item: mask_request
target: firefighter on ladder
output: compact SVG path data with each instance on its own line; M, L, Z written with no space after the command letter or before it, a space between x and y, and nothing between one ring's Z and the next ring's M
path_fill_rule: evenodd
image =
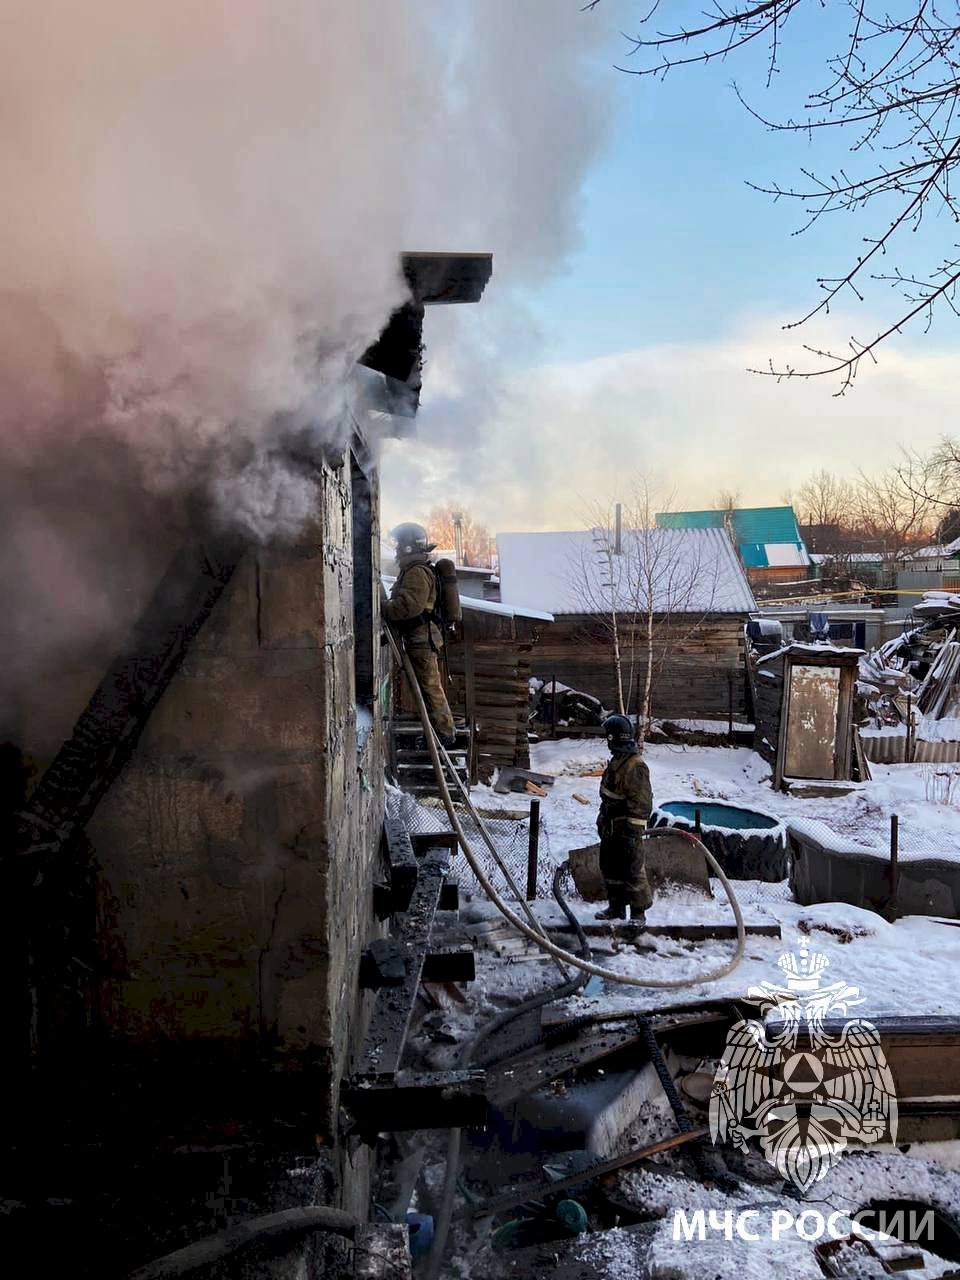
M431 723L444 747L451 748L456 740L454 719L446 696L439 660L444 641L441 618L437 572L430 554L435 548L423 526L406 522L392 530L390 535L394 542L398 574L389 598L383 605L383 616L400 634L420 687Z
M600 845L599 860L609 906L596 917L605 920L624 919L629 906L633 923L643 924L645 912L653 900L645 868L642 837L652 810L652 794L648 769L639 752L631 722L625 715L612 715L605 720L603 726L611 756L602 776L600 788L601 802L597 823Z

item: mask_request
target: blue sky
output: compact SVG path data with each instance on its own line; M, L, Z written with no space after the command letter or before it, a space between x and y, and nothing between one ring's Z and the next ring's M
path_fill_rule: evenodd
M801 106L805 91L825 82L825 55L847 29L847 9L836 4L816 11L816 24L800 19L789 32L775 81L766 89L766 47L760 44L723 62L673 71L664 79L637 78L609 68L615 82L613 125L606 148L583 188L582 246L565 272L532 296L531 305L553 356L583 359L654 341L699 340L721 332L735 314L763 312L801 314L817 296L816 276L842 269L859 250L859 236L876 225L879 206L865 219L836 214L798 237L792 234L805 220L799 202L773 199L748 188L747 180L762 184L777 178L783 186L800 179L800 165L828 171L832 163L848 161L843 136L820 132L812 144L803 136L771 133L749 115L733 92L734 79L757 109L776 116ZM628 47L613 30L605 45L624 66L638 60L623 55ZM670 16L696 18L698 8L671 6ZM643 6L626 4L615 12L639 12ZM591 18L607 22L602 4Z
M384 488L385 510L400 519L414 493L425 510L450 498L469 507L494 529L577 528L596 499L624 498L640 476L676 506L707 507L721 490L739 491L746 506L777 502L822 466L847 476L896 463L901 444L925 450L956 429L957 329L947 312L926 336L919 324L881 349L877 368L864 365L852 392L837 400L837 378L780 383L748 373L750 367L814 364L802 344L844 349L850 336L867 341L899 315L902 302L886 285L872 285L863 304L848 292L829 317L819 316L801 330L782 331L819 300L818 276L843 274L899 207L895 201L827 216L801 235L793 234L806 219L800 202L758 194L746 182L792 184L804 181L800 171L870 173L877 156L850 159L846 131L820 131L813 136L771 132L750 116L734 94L733 80L759 111L777 119L801 113L806 94L827 83L826 60L848 30L849 8L837 0L803 9L788 34L773 87L767 90L764 46L719 63L672 71L665 80L641 79L614 70L628 48L618 33L645 7L634 0L604 0L583 22L605 24L591 49L593 92L605 100L607 134L576 182L577 245L547 271L517 283L500 239L478 246L494 250L494 278L476 313L459 317L428 315L425 330L428 360L417 448L392 448ZM959 237L941 217L926 222L884 266L926 264ZM669 20L695 22L701 6L671 4ZM528 55L532 69L549 56L540 42ZM484 358L477 360L470 336L481 330ZM519 199L513 217L537 216Z

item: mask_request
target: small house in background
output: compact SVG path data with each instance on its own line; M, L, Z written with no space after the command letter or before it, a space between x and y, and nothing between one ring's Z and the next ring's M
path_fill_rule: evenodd
M530 766L528 732L530 685L536 653L553 626L553 616L548 612L483 600L463 595L463 643L451 645L447 651L451 706L455 714L463 714L473 727L470 780L487 781L499 765Z
M805 579L811 575L811 560L803 540L793 508L789 506L657 513L656 522L659 528L704 530L709 529L726 530L734 544L750 584L757 592L758 596L779 585Z
M923 593L930 591L960 592L960 537L945 545L933 545L906 552L901 556L896 576L896 588L903 594L899 597L901 604L908 606L918 601Z
M744 708L744 624L757 605L729 537L720 529L622 530L621 552L607 556L605 530L500 534L497 538L502 602L552 614L555 618L532 653L532 674L545 681L554 680L599 699L606 709L618 707L618 687L613 655L612 618L616 611L625 705L633 714L642 698L648 653L652 653L652 715L658 718L727 720L732 705L735 718L741 718Z
M877 552L849 552L821 553L811 552L810 557L817 577L835 586L839 583L846 584L858 583L868 587L882 588L887 585L887 572L882 555Z

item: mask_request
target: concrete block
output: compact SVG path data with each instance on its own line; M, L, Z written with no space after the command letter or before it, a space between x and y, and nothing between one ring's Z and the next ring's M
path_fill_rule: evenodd
M586 902L595 902L605 900L606 896L604 884L599 865L599 843L585 847L571 849L568 854L573 880L579 896Z
M185 663L154 710L141 741L141 749L152 754L213 754L236 752L314 749L324 741L326 689L322 659L316 650L282 650L245 657L195 654Z
M273 548L261 550L257 558L256 571L258 612L257 633L260 646L267 649L318 649L325 643L324 612L324 564L320 547L307 545L294 548Z
M644 841L645 863L651 887L655 892L661 885L677 884L684 888L698 891L704 898L712 898L707 862L700 850L683 837L667 829L658 829L658 834Z
M189 652L191 656L200 653L227 655L251 655L256 653L258 646L257 558L253 551L247 551L238 563L230 580L206 622L191 642Z
M664 834L644 840L644 860L651 887L654 893L662 886L677 884L686 889L692 889L706 898L712 898L706 861L700 851L682 837L664 829ZM605 900L606 894L599 864L600 844L571 850L568 856L577 892L584 901L593 902Z

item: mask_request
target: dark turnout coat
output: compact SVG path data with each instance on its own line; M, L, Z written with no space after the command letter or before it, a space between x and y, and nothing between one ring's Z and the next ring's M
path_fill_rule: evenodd
M619 910L629 905L634 913L644 912L653 900L645 868L642 835L652 810L652 793L648 769L639 753L635 752L614 755L604 770L600 785L601 804L597 825L600 838L600 865L610 906Z
M442 631L431 618L437 599L436 573L428 555L423 554L412 558L402 565L389 600L383 604L383 616L402 635L406 651L421 690L431 722L443 738L453 738L454 723L437 657L443 643Z
M408 646L431 645L439 650L444 640L440 628L428 618L436 606L437 596L436 572L427 554L412 559L402 567L392 589L389 601L385 603L383 610L385 619L396 626Z
M648 769L638 751L627 754L613 756L605 768L600 785L601 804L597 830L601 836L619 834L637 834L645 828L652 810L652 792Z

